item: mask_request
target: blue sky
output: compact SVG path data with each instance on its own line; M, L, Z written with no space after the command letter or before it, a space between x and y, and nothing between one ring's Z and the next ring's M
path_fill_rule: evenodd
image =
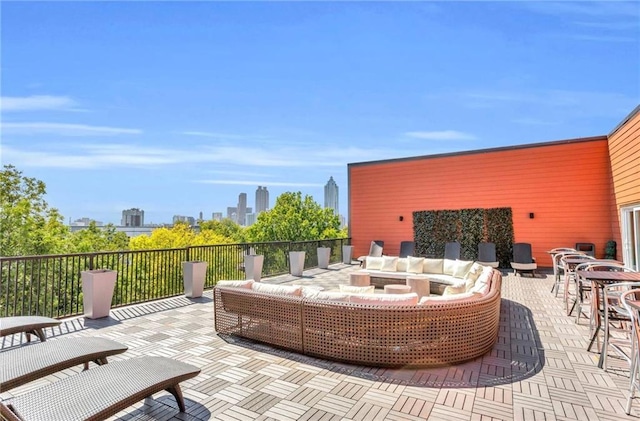
M347 163L488 148L608 134L640 101L640 2L265 2L1 2L1 160L47 184L49 206L58 208L66 220L86 217L119 224L122 210L135 207L145 210L145 222L170 222L173 215L197 216L201 210L206 218L236 204L239 193L246 192L251 207L257 185L268 186L272 207L278 194L298 190L323 204L323 186L332 175L340 188L340 213L347 214Z

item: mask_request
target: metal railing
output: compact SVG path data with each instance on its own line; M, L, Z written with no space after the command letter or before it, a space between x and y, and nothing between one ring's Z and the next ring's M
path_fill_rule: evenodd
M351 243L349 238L296 242L275 242L207 245L172 249L86 253L78 254L7 257L0 258L0 316L38 315L52 317L65 317L83 314L81 271L97 269L109 269L117 271L117 280L111 307L116 307L179 295L183 293L182 261L206 261L208 265L205 288L212 288L220 279L244 279L244 256L248 254L264 254L263 277L281 275L289 272L288 251L305 251L305 269L318 267L316 247L328 247L332 248L330 262L334 263L342 261L342 246Z

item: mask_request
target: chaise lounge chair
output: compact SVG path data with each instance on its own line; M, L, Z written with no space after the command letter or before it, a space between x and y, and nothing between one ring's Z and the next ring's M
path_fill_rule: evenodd
M460 243L456 241L457 242L446 242L445 247L444 258L447 259L453 260L460 259L460 253L461 247Z
M482 242L478 244L478 257L477 261L481 264L486 266L490 266L494 268L498 268L499 264L497 260L496 253L496 248L495 243L487 242Z
M401 258L411 256L413 256L415 251L415 242L413 241L401 241L400 246L399 257Z
M368 256L375 257L381 257L383 254L384 241L380 240L375 240L371 242ZM357 259L360 263L360 266L365 267L366 263L366 256L361 256Z
M518 274L519 271L522 276L522 272L528 272L532 274L532 276L536 276L535 270L537 269L537 265L534 258L532 256L532 251L531 244L527 243L513 243L513 260L511 263L511 265L514 270L514 275Z
M0 391L6 391L46 376L83 363L87 371L89 362L93 361L99 365L107 364L107 357L125 352L128 347L119 343L105 338L93 337L72 338L53 340L42 343L38 343L15 348L0 352Z
M0 403L0 414L9 421L76 420L103 420L136 403L164 389L174 396L181 413L186 410L179 383L196 376L201 372L199 368L170 358L145 356L106 364L68 377Z
M31 335L37 336L42 342L46 341L46 336L44 332L44 328L57 326L61 324L61 321L53 318L37 316L18 316L14 317L4 317L0 318L0 337L18 333L25 333L29 343L31 339Z

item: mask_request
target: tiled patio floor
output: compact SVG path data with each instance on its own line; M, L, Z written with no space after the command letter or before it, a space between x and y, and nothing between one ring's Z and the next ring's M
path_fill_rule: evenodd
M576 326L574 317L565 316L563 300L550 294L553 278L547 274L534 279L504 274L500 336L491 353L473 361L453 367L429 369L382 369L342 364L307 357L243 340L218 337L213 328L212 291L207 291L204 297L192 300L182 297L113 310L109 319L87 320L81 317L67 320L60 327L47 332L50 338L93 335L107 337L127 345L130 350L112 360L148 355L162 355L191 363L203 369L199 376L182 384L187 406L187 414L179 414L172 396L164 392L131 407L114 418L125 420L408 420L608 420L637 419L640 415L640 399L634 402L633 417L625 416L624 411L628 385L626 362L615 357L610 358L611 369L607 372L597 368L598 353L586 351L588 340L588 320ZM339 264L328 270L306 271L303 279L287 276L264 280L268 282L322 285L330 290L340 283L347 283L348 273L358 267ZM79 367L0 394L1 398L8 398L79 371ZM20 338L5 338L2 347L14 346Z

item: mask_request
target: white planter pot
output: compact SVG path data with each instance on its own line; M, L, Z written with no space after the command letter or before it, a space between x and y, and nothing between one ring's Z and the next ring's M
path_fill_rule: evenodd
M206 277L208 262L204 261L186 261L182 262L183 270L183 277L185 296L191 298L201 297L203 292Z
M303 270L304 270L305 252L303 251L289 251L290 265L290 271L291 275L296 276L302 276Z
M347 245L343 245L342 247L342 251L343 263L347 264L351 264L352 258L353 246Z
M331 250L331 248L327 247L319 247L318 249L317 247L318 264L318 268L323 269L327 269L329 265Z
M81 271L81 277L83 296L84 317L91 319L95 319L109 316L117 275L117 271L106 269L100 269L96 270Z
M263 266L264 259L264 255L246 255L244 260L245 274L245 279L252 279L256 282L259 282L261 279L261 274Z

